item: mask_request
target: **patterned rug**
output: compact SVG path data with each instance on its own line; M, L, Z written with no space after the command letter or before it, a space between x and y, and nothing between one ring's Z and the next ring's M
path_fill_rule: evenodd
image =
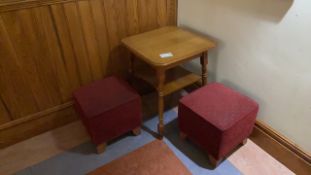
M81 175L86 174L123 156L134 151L155 140L152 134L156 129L158 121L157 117L153 117L153 118L145 122L142 132L139 136L126 135L111 142L108 146L104 154L98 155L96 154L94 145L89 142L85 143L42 162L17 173L17 175ZM207 157L203 151L188 141L183 141L179 139L179 133L177 125L177 113L172 110L165 112L165 121L166 125L165 129L165 137L163 140L190 172L195 175L240 175L241 173L228 161L222 162L214 171L209 164Z

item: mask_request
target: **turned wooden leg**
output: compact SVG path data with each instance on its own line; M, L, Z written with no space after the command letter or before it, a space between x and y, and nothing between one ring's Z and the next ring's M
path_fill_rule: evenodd
M202 80L202 86L206 85L208 81L208 73L207 69L208 59L208 52L204 52L200 58L201 65L202 69L202 76L201 74Z
M216 168L218 166L222 159L218 160L213 157L214 156L208 155L208 157L213 168Z
M158 89L158 110L159 120L158 127L158 131L160 135L160 139L162 139L164 134L164 101L164 94L163 89L165 81L165 71L161 69L159 70L157 70L157 74L158 86L157 91Z
M129 70L130 78L130 82L128 83L133 84L135 74L134 76L135 73L134 71L134 67L135 61L134 63L135 59L135 55L131 53L130 55Z
M132 76L134 75L134 63L135 55L131 53L130 58L130 60L129 71Z
M97 148L97 153L100 154L104 152L106 148L107 144L106 143L102 143L102 144L97 145L96 150Z
M158 101L159 109L158 107L159 116L158 131L159 135L160 133L160 138L161 140L164 134L164 100L162 96L160 96L158 97Z
M141 134L141 127L138 127L132 130L133 135L137 136Z
M180 133L180 138L181 140L185 140L187 137L187 135L185 133L181 132Z
M246 139L248 138L244 139L242 143L240 144L245 145L246 145L248 139Z

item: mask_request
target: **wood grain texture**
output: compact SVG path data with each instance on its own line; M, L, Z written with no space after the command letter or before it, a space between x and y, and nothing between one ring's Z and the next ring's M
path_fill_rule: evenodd
M1 0L0 5L0 125L0 139L2 147L32 136L75 119L71 117L63 119L66 110L54 111L59 106L67 104L71 101L73 91L78 87L112 74L126 75L129 63L129 53L121 44L121 39L141 32L168 25L172 14L170 11L176 8L171 6L171 0L48 0ZM50 127L45 127L40 121L51 122ZM29 131L23 137L19 136L29 127ZM37 116L36 120L28 120L30 116ZM50 110L49 114L45 113Z
M169 71L190 60L196 58L197 55L201 55L202 73L202 81L205 85L207 81L207 51L217 45L215 43L207 38L174 26L164 27L140 34L128 37L122 40L122 42L126 48L140 60L144 62L156 71L156 76L149 76L148 73L140 73L136 70L133 70L133 57L131 57L131 64L130 72L135 73L132 75L139 75L139 77L148 82L156 88L158 92L158 112L159 120L158 129L161 139L164 133L164 121L163 117L164 105L164 96L172 93L198 81L200 77L187 71L183 71L180 69L176 71L170 72ZM164 53L171 53L170 59L163 59L161 55ZM147 22L146 27L148 29L154 27ZM171 75L177 76L172 79L170 83L165 81L169 81ZM156 77L156 81L151 80ZM146 65L143 67L148 69ZM178 77L179 74L182 77ZM176 73L181 72L183 73Z
M155 29L159 26L157 18L158 16L157 11L158 13L157 7L157 3L159 2L152 0L138 0L138 7L140 26L140 31L142 32L149 31Z
M63 104L62 104L46 110L26 116L23 117L1 125L0 128L0 130L5 130L9 128L14 127L14 126L29 122L33 120L36 120L48 115L49 115L56 112L64 110L73 106L73 102L68 102Z
M140 34L128 37L123 39L122 42L126 47L140 59L153 67L164 67L167 69L171 66L173 67L183 62L188 61L187 59L192 58L195 56L200 55L204 52L215 47L216 46L215 42L204 36L199 35L184 29L178 27L170 26L169 27L165 27ZM172 53L172 55L169 59L165 59L161 58L161 53Z
M155 1L157 2L157 21L159 26L166 26L169 22L168 15L169 17L169 9L167 7L167 3L166 5L167 1L168 0L159 0ZM162 7L166 7L166 8L164 8Z
M94 23L95 31L95 38L98 43L98 48L101 62L102 66L102 74L104 75L107 73L109 57L109 42L107 34L109 34L107 32L106 17L104 13L104 5L102 0L94 0L90 2Z
M167 9L169 25L177 25L177 17L178 15L177 13L178 9L177 11L178 7L178 1L174 0L167 0Z
M59 97L59 93L54 72L56 71L51 68L52 63L51 62L53 54L48 53L51 51L47 41L53 38L52 33L45 33L45 25L50 25L49 17L44 17L49 13L44 13L47 7L42 7L43 9L39 8L27 10L23 10L10 13L2 14L2 18L7 29L8 34L14 49L14 53L17 57L17 60L20 65L19 68L23 72L18 76L22 76L26 81L24 86L28 86L31 92L36 105L30 103L29 106L37 106L38 110L42 110L61 104L61 100ZM19 104L22 106L32 101L18 100L23 104ZM16 98L15 93L5 94L12 98ZM23 87L17 87L15 92L23 89ZM12 106L10 110L17 110L16 106ZM5 54L1 58L7 59ZM9 67L14 65L5 65ZM19 81L14 79L10 81ZM14 115L13 118L17 118Z
M64 93L67 94L66 98L69 99L71 98L71 94L70 94L74 89L75 88L79 86L81 82L76 61L77 58L73 48L73 46L68 25L68 22L63 5L59 4L61 5L54 5L50 6L50 11L52 15L56 32L58 37L58 44L61 51L62 58L58 64L58 71L60 79L63 79L64 83L63 87L69 89L67 90L69 91Z
M8 112L7 108L2 101L0 97L0 116L3 116L1 117L0 118L0 124L6 123L11 120Z
M76 120L77 120L77 117L72 107L68 108L67 108L51 113L47 114L37 119L31 120L27 120L17 125L13 125L9 128L1 129L0 134L0 149L7 147L8 145L12 145L20 141L50 130L64 125Z
M127 8L127 3L134 3L135 0L133 1L121 0L115 1L117 0L105 0L104 3L106 19L107 26L109 26L108 29L108 34L110 50L108 65L111 69L108 69L108 74L112 74L117 73L123 70L125 70L128 65L128 55L123 47L121 47L120 40L128 35L128 31L131 27L127 21L128 16L132 15L128 13L126 6Z
M86 45L81 24L80 13L79 15L78 7L76 3L66 3L68 4L64 4L64 7L65 15L67 19L68 28L75 55L79 74L80 76L81 83L84 84L90 83L92 80L92 73L89 65L88 58L89 60L88 54L86 49Z
M265 124L259 121L257 121L253 132L250 139L268 153L287 167L292 171L297 174L302 175L309 175L311 171L310 155L302 150L287 139L282 136L271 128Z
M26 77L21 75L24 75L24 67L21 67L21 63L19 61L11 40L8 35L8 30L3 21L2 16L0 18L0 52L0 88L1 98L2 104L6 104L7 109L11 114L10 118L15 119L28 114L36 112L38 110L36 102L34 98L33 93L29 86L26 85L27 81ZM2 119L6 115L0 116L0 117ZM18 88L22 86L24 88Z
M275 130L269 126L260 121L257 121L256 124L256 128L259 129L264 132L272 138L297 155L306 161L310 164L311 164L311 154L309 153L308 153L298 146L298 145L291 141L287 138L279 133Z
M197 75L186 70L179 66L176 67L168 70L166 73L165 83L162 89L162 92L164 96L165 96L182 89L198 81L200 81L201 77ZM157 86L156 74L154 70L149 66L143 65L145 66L139 66L135 67L134 72L135 70L135 77L136 77L145 81L155 88L155 89L159 88Z
M0 3L0 13L2 12L6 12L18 10L22 9L31 8L37 7L50 5L59 3L63 3L77 1L75 0L1 0Z

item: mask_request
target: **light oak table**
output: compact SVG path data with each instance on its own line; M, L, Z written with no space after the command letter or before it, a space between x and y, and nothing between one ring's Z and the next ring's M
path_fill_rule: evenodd
M159 118L158 131L161 137L164 133L164 123L163 119L164 107L164 96L168 95L189 85L201 80L204 86L207 82L208 72L207 74L208 54L208 50L215 47L215 43L207 38L185 30L177 27L170 26L126 38L121 41L129 50L132 54L130 68L130 72L136 77L143 79L154 87L155 87L158 93L158 110ZM202 69L202 75L199 76L184 69L179 65L199 57L200 58ZM134 67L134 63L135 59L139 59L148 64L152 69L145 66Z

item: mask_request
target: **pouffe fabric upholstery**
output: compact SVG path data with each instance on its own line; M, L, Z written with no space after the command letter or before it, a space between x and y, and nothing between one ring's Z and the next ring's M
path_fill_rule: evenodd
M203 87L184 97L180 101L178 115L179 127L181 132L187 135L187 137L198 145L209 154L213 156L217 160L224 158L229 153L234 150L237 145L238 145L251 134L258 111L258 104L254 101L247 97L219 83L214 83Z
M82 87L75 91L73 95L75 103L75 109L79 114L90 136L93 143L97 145L108 141L136 128L141 126L142 118L141 101L140 97L135 90L122 79L113 76L95 82L89 85Z

